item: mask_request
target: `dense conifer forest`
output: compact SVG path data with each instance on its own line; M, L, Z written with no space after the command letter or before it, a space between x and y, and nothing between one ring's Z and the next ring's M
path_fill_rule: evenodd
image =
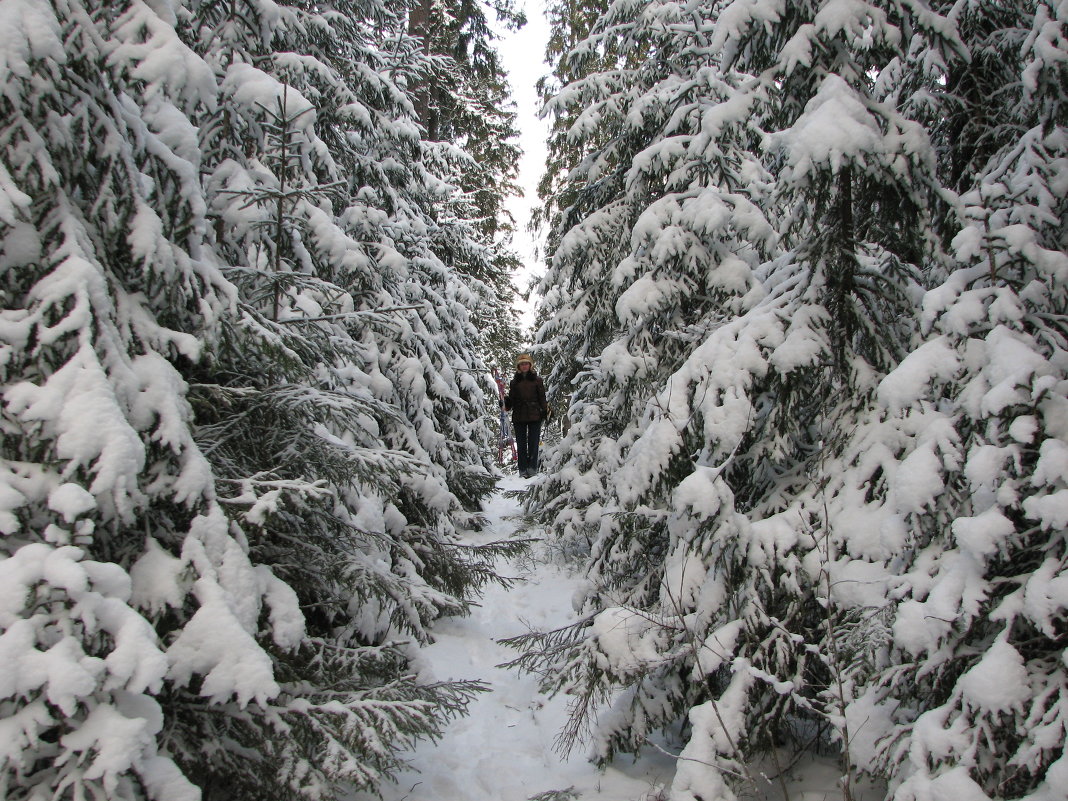
M856 801L861 783L894 801L1057 801L1068 782L1068 5L1066 0L546 0L551 30L540 89L552 132L534 220L546 242L534 332L520 331L509 197L516 195L521 135L497 38L536 11L500 0L0 0L0 796L14 800L203 801L342 799L388 786L412 745L434 740L491 687L477 679L428 680L416 667L441 618L467 615L532 538L583 581L572 624L509 638L514 668L572 703L559 745L592 747L595 764L612 764L667 736L679 746L669 801L722 801L769 794L754 765L786 769L805 753L835 756L843 801ZM480 535L500 478L494 369L530 348L556 410L540 475L522 486L526 531L502 540Z

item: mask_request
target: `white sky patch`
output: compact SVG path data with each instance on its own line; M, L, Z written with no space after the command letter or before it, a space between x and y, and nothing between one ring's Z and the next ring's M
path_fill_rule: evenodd
M524 292L533 278L544 271L545 257L536 252L544 245L544 236L534 236L528 229L532 212L538 203L537 184L544 168L549 130L548 120L538 119L540 104L535 87L536 81L549 72L549 67L543 60L550 27L545 16L544 0L527 0L522 6L528 18L527 24L518 32L504 32L498 45L503 65L509 74L518 117L519 143L523 151L518 180L526 197L511 199L506 206L515 219L517 229L513 245L524 267L515 274L516 286ZM533 327L534 298L529 304L520 302L521 324L525 330Z

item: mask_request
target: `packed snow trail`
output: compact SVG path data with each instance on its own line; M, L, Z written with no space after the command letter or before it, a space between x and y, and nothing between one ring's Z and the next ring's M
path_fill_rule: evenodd
M538 691L537 677L497 666L519 655L496 641L528 631L554 629L574 619L572 600L584 579L543 558L536 548L534 554L497 565L499 573L519 579L509 590L492 584L469 616L442 619L433 628L435 643L420 649L418 667L424 680L482 680L492 688L472 701L468 715L451 723L438 743L423 742L408 755L411 767L382 788L382 801L525 801L542 793L572 789L574 801L659 801L666 799L676 767L673 758L650 748L636 761L624 755L602 773L588 761L581 746L566 758L554 750L554 741L567 719L568 696L549 698ZM834 760L816 757L800 759L788 781L792 801L826 801L843 798L838 783L840 772ZM486 510L488 526L469 540L476 544L515 537L520 509L514 493L528 487L530 482L511 474L502 479ZM784 801L777 782L767 779L775 771L754 766L752 772L766 782L756 796L763 801ZM884 796L862 785L855 788L858 798L873 801ZM352 801L372 801L376 796L359 792Z
M555 628L573 619L572 598L582 580L559 566L527 557L497 566L500 573L521 579L509 590L493 584L468 617L443 619L434 626L435 643L421 650L420 673L425 680L483 680L492 688L474 700L467 716L451 722L439 743L423 742L410 756L411 768L382 789L384 801L523 801L544 792L572 788L580 801L645 801L661 797L659 791L669 784L675 768L672 759L655 753L636 762L624 757L603 773L588 761L581 747L565 759L552 747L567 717L567 697L548 698L537 690L537 677L495 666L515 658L518 652L499 645L497 640L535 629ZM475 544L514 536L520 502L504 493L524 489L529 482L511 474L502 479L487 508L488 526L471 539ZM358 801L372 798L368 795L357 795Z

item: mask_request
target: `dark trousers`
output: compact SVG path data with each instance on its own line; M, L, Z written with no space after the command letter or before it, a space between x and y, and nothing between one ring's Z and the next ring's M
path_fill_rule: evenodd
M514 423L515 436L517 451L517 469L521 472L529 469L536 471L538 467L538 462L541 421L525 422Z

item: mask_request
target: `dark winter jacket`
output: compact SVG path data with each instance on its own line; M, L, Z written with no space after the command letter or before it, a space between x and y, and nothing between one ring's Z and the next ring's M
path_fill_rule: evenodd
M526 423L542 421L548 418L548 410L545 387L541 377L531 370L525 373L517 372L510 383L508 392L505 399L505 409L512 411L512 423Z

